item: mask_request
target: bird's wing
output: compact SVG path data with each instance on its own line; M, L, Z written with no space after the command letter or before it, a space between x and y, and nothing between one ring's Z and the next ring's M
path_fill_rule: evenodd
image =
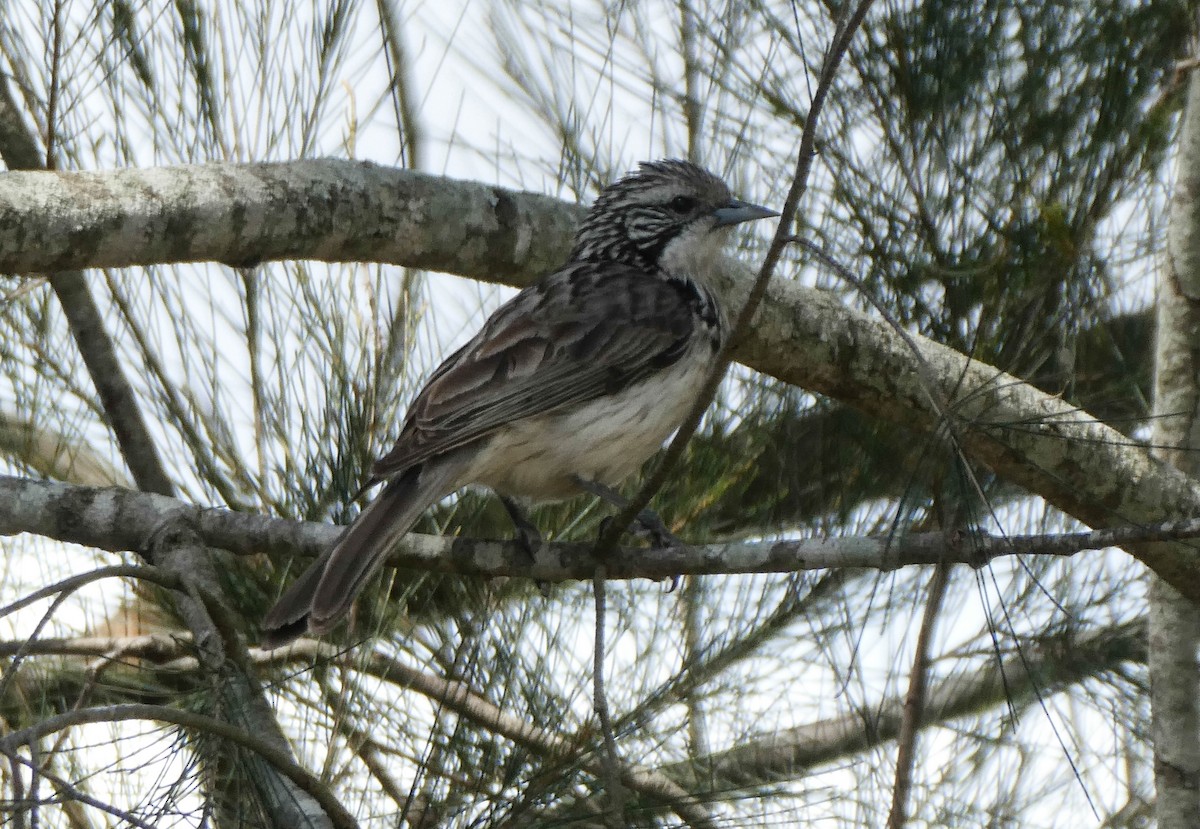
M510 422L579 404L620 391L675 363L686 351L696 326L710 306L695 284L653 277L629 266L613 263L574 263L518 294L494 313L478 334L436 370L412 404L395 447L373 466L374 481L386 480L418 463L481 438Z

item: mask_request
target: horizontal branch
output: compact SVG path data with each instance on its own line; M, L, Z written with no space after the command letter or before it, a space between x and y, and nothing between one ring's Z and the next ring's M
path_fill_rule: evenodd
M562 261L580 208L547 197L348 161L324 160L281 164L211 165L93 173L13 172L0 177L0 273L50 272L58 269L207 260L239 264L278 259L391 262L520 286ZM1151 457L1148 451L1080 410L1005 373L915 334L906 340L883 321L845 306L837 295L778 278L772 282L750 333L734 353L739 362L789 383L838 399L869 413L928 433L940 429L942 415L930 400L945 400L963 450L1001 475L1091 526L1136 525L1200 516L1200 484ZM1200 553L1185 544L1139 544L1130 551L1185 596L1200 602ZM723 281L733 307L738 307L752 281L744 267L731 262ZM941 386L933 395L922 384L927 373Z
M269 261L304 259L335 262L373 261L441 271L485 270L497 280L522 276L527 280L558 265L565 258L580 211L545 195L517 192L363 162L326 159L256 164L215 164L93 172L27 171L0 175L0 274L48 273L60 270L208 261L243 267Z
M725 543L660 549L622 548L604 561L610 578L663 578L678 575L777 573L840 567L894 569L902 566L953 563L980 566L998 557L1037 554L1063 556L1110 546L1200 537L1200 519L1055 535L1000 536L978 533L917 533L906 535ZM30 533L110 551L141 551L165 521L182 520L208 545L240 555L267 553L314 557L335 541L342 527L190 505L173 498L114 487L93 488L0 475L0 534ZM544 543L531 564L523 548L513 542L441 537L411 533L389 560L391 565L434 572L487 576L528 577L544 581L590 580L597 564L591 543Z

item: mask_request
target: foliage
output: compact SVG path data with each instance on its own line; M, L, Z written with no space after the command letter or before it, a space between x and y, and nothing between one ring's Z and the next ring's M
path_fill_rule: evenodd
M770 205L782 199L838 3L395 3L327 0L302 9L262 0L86 3L13 0L0 18L0 74L45 165L59 170L348 155L581 200L642 158L687 155L723 172L743 198ZM893 0L876 4L837 78L819 136L819 159L795 229L862 280L856 287L796 247L775 276L827 287L862 308L877 302L898 323L1075 402L1139 441L1148 416L1150 282L1163 241L1170 155L1182 88L1175 69L1194 33L1195 7L1177 0L1020 3ZM211 263L89 273L86 278L171 481L185 500L287 517L344 522L371 458L394 436L407 401L429 368L473 331L499 294L459 280L368 265L296 262L236 268ZM896 779L896 744L878 716L907 691L931 576L928 570L692 579L675 592L640 581L609 585L607 689L622 757L682 784L724 825L884 825ZM585 585L552 589L398 572L360 609L344 655L258 667L301 764L320 775L364 825L453 826L597 824L599 739L591 697L592 596ZM1136 647L1144 595L1140 573L1118 552L1065 562L1039 558L951 573L928 654L930 694L946 703L926 716L909 803L913 825L1075 826L1081 813L1116 826L1141 826L1151 797L1144 651ZM1072 519L922 436L735 367L679 470L654 505L686 540L856 535L930 527L1034 533L1072 529ZM51 289L13 279L0 310L0 449L13 472L85 483L121 482L122 452ZM76 729L41 744L47 774L156 825L253 824L262 819L234 783L256 771L221 755L220 741L126 723ZM10 731L77 706L139 701L222 714L185 642L158 659L137 651L99 669L77 653L27 656L0 695L1 720ZM81 593L57 611L44 637L119 636L182 629L164 593L110 586ZM112 557L13 537L4 541L4 601ZM557 754L394 679L380 658L467 686L476 700L564 742ZM289 572L288 561L221 562L224 592L247 636ZM431 511L419 531L503 536L503 513L488 495L470 492ZM538 521L554 538L594 538L605 512L584 499L539 510ZM670 825L677 817L642 790L628 796L631 825ZM43 825L89 825L76 804L39 806ZM1006 674L972 698L954 696L965 679L1001 667ZM3 632L12 643L32 637L38 617L21 612ZM10 804L26 796L27 771L0 770ZM766 237L749 237L740 255L758 262ZM0 155L12 169L16 150L0 130Z

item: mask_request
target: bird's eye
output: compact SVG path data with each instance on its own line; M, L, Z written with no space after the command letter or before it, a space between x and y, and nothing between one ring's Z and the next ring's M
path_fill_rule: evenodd
M673 198L668 204L669 209L678 214L685 214L690 212L696 207L696 200L691 197L681 195Z

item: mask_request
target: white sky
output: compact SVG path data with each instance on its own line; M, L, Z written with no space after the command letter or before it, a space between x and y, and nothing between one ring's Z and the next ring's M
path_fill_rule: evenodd
M403 10L418 117L424 129L424 171L570 197L558 183L559 140L510 98L496 68L488 2L427 2L406 3ZM576 75L573 97L593 107L591 123L625 168L640 160L679 151L680 129L651 118L643 96L630 82L605 84L603 56L586 47L572 57L587 68ZM388 77L377 47L373 4L364 4L355 21L362 44L330 78L329 108L337 117L327 116L313 155L346 155L350 124L367 118ZM424 358L431 364L472 333L483 315L511 292L439 275L430 282L428 297L434 312L426 318ZM908 618L875 623L870 643L856 648L854 639L838 640L830 646L839 659L854 660L860 678L840 691L865 703L896 687L897 667L908 655L902 640L919 620L919 608ZM803 689L763 689L746 703L759 730L794 725L847 710L847 698L840 696L833 674L826 674ZM229 94L247 103L230 107L228 117L241 120L242 145L230 148L230 156L244 160L286 157L290 145L262 132L278 119L261 117L258 107L286 107L287 100L257 102L250 54L242 52L243 64L225 67ZM4 544L11 565L0 570L0 596L13 596L61 577L63 560L80 569L86 555L41 541ZM563 648L563 672L573 675L590 648L590 618L585 595L564 606L555 646ZM399 159L398 136L384 113L354 127L353 157L390 165ZM984 612L981 594L967 592L943 635L979 630ZM637 630L615 633L610 670L633 670L642 654ZM738 579L717 590L717 606L735 606L738 592L762 588L757 581ZM146 137L135 154L149 163L178 161L174 152ZM38 607L3 621L5 639L30 629L42 612ZM1121 302L1136 305L1147 300L1150 281L1140 274L1130 285ZM37 4L16 3L15 25L40 26ZM579 42L604 43L603 30L580 13ZM925 763L951 753L940 733L923 746ZM94 614L96 600L110 605L121 594L98 586L85 601ZM214 287L199 267L190 286L199 300ZM1032 739L1044 745L1050 763L1057 764L1061 751L1043 730ZM647 617L669 617L672 599L662 598L647 610ZM59 617L68 633L85 619L82 609ZM276 5L279 27L306 25L299 15L284 23L285 3ZM94 115L77 119L106 118L105 104L82 102ZM98 150L97 166L117 157L112 144ZM773 180L746 197L769 201L759 194L781 185ZM621 585L614 585L615 602L632 600ZM586 716L588 693L580 691L578 716ZM668 72L673 45L664 43L662 60ZM89 15L88 4L72 5L74 14ZM1073 826L1044 815L1046 826ZM244 370L231 355L230 371L244 375ZM1022 579L1018 573L998 572L998 579ZM1117 213L1114 227L1130 218ZM111 557L95 556L96 563L111 562ZM281 63L278 72L298 71ZM1114 566L1102 560L1096 567Z

